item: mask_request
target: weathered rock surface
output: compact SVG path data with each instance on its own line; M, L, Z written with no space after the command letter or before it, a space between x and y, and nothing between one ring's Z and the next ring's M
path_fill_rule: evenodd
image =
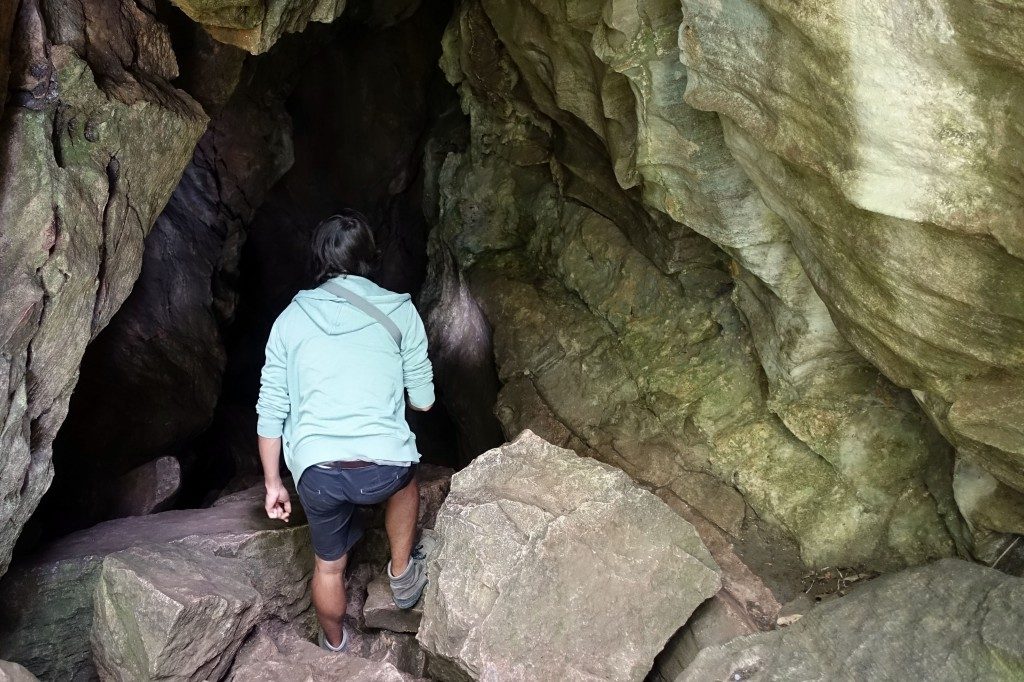
M250 630L260 617L260 594L248 582L236 561L169 546L154 549L139 548L117 553L104 559L94 599L95 606L91 637L93 658L101 678L107 680L137 680L170 678L196 681L221 678Z
M25 668L18 664L7 661L0 661L0 682L37 682L38 678L33 675Z
M621 471L550 444L528 431L512 443L487 452L453 477L451 491L439 513L436 528L442 541L430 565L430 579L424 599L424 617L417 637L426 649L456 670L480 679L642 679L668 638L685 622L691 612L720 586L717 567L692 527L651 494L639 488Z
M645 484L670 490L722 529L737 534L745 503L797 540L806 563L898 567L951 554L961 533L949 481L950 451L907 393L892 385L840 335L796 256L784 220L769 207L730 147L717 119L681 100L689 75L679 61L676 33L685 20L677 4L667 0L643 1L636 12L605 3L481 1L461 4L446 36L444 68L461 93L472 127L468 152L450 155L440 172L439 243L449 253L494 330L495 353L503 385L497 412L507 430L550 425L561 441L622 468ZM723 247L731 261L695 232Z
M361 563L352 568L347 579L348 608L346 621L351 639L347 652L371 660L390 663L403 672L419 677L425 675L427 664L426 655L417 642L414 634L402 633L374 629L367 626L364 615L368 592L368 584L381 572L378 566L368 563Z
M1020 127L1008 124L1024 102L1020 13L1001 3L849 2L805 8L752 0L726 5L684 1L679 50L689 73L685 100L695 107L720 113L728 146L782 224L801 265L846 339L894 382L909 389L963 457L987 471L990 480L973 484L970 506L960 506L977 532L975 552L990 559L999 551L998 538L987 538L984 530L1021 533L1019 515L992 518L985 508L1024 506L1024 415L1020 398L1024 391L1024 316L1020 284L1024 271L1020 194L1012 190L1022 159Z
M168 84L179 73L167 30L155 20L152 3L111 0L74 4L46 0L21 2L13 37L9 98L0 125L0 224L4 227L0 242L0 288L5 292L0 305L0 375L4 376L0 412L0 574L7 568L15 538L52 479L51 443L64 417L86 344L105 326L129 292L141 265L144 238L177 182L207 121L203 111L189 96Z
M968 679L1012 680L1024 678L1024 642L1019 635L1024 625L1024 581L972 563L950 559L875 579L847 596L819 606L787 628L738 639L703 651L676 680L697 682L710 680L925 679L951 682Z
M105 479L169 451L177 452L210 425L220 395L226 362L223 330L233 318L238 300L239 260L247 226L267 191L292 164L291 123L283 104L293 85L293 76L310 56L303 51L285 48L241 66L234 80L221 86L226 92L197 91L219 111L198 143L179 183L146 239L141 273L125 303L86 351L68 415L55 446L54 463L61 473L40 512L50 535L63 534L118 515L118 504L102 495ZM233 55L216 54L193 56L187 64L200 74L231 62ZM71 501L82 510L70 520L59 507Z
M346 5L346 0L219 0L173 0L174 4L195 21L203 25L214 39L239 47L253 54L265 52L284 34L301 31L311 22L330 23L341 15Z
M422 679L402 672L390 663L372 660L348 653L337 654L329 652L302 638L287 628L267 626L260 628L238 655L228 680L239 682L293 682L298 679L313 682L345 682L351 680L374 682L403 682Z
M261 613L290 618L309 607L308 581L312 563L308 532L300 516L295 516L288 527L267 518L263 508L262 485L220 500L217 505L207 509L176 511L110 521L64 538L13 569L0 582L0 601L4 606L4 618L0 620L0 656L21 663L43 680L86 680L96 676L89 641L93 625L94 593L101 578L105 558L128 550L128 563L111 560L127 581L136 566L139 575L145 574L137 552L183 556L190 555L199 560L233 561L235 577L260 596ZM119 618L131 617L131 612L121 612Z

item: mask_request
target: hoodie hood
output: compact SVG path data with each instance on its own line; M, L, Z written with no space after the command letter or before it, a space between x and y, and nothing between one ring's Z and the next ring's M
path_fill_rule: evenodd
M300 291L292 300L325 334L336 335L350 333L380 323L345 300L337 297L321 288ZM402 305L411 300L411 295L392 292L379 286L366 278L353 275L341 275L330 280L364 298L379 308L384 313L390 316Z

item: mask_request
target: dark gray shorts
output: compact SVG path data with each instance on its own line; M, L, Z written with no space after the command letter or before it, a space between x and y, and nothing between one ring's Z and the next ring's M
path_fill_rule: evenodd
M362 536L363 529L355 509L360 505L374 505L383 502L407 485L415 474L416 467L370 465L364 467L345 469L326 469L315 466L308 467L303 473L296 489L310 526L314 552L321 560L332 561L346 554Z

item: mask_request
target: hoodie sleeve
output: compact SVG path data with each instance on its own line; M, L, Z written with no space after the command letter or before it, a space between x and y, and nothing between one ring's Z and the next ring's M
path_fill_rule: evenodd
M432 368L428 355L428 343L423 323L414 306L409 301L408 306L410 310L403 334L402 345L402 356L404 383L411 404L418 408L426 408L432 405L435 401Z
M261 376L261 386L256 408L258 414L257 435L268 438L276 438L282 435L283 425L290 409L286 370L287 350L280 332L280 319L273 324L265 351L265 362Z

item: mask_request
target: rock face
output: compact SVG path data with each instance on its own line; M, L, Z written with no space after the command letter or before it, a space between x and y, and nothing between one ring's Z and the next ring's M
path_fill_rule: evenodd
M261 486L225 498L213 507L114 520L71 535L9 572L0 583L0 598L5 616L0 622L0 656L20 662L44 680L89 680L96 675L89 635L92 630L98 666L114 679L139 679L174 666L188 667L178 655L209 644L210 639L240 643L246 632L236 632L242 621L267 617L291 618L309 607L308 586L312 561L308 530L296 516L288 527L267 518L263 509L263 491ZM94 623L94 591L98 616Z
M1020 129L1005 123L1024 101L1021 41L1012 37L1024 29L1024 19L1002 4L845 2L798 11L773 2L745 1L726 7L686 1L679 50L690 75L685 100L697 108L719 112L728 146L781 222L800 262L845 338L898 385L908 387L968 465L985 470L987 477L962 482L956 499L979 535L976 551L986 557L995 551L983 531L1022 532L1020 514L985 516L988 508L1024 505L1024 415L1020 398L1024 391L1024 318L1019 283L1024 272L1020 195L1008 190L1021 164Z
M436 529L442 541L430 566L430 579L424 599L424 617L417 637L424 647L454 669L484 680L545 679L643 679L658 652L698 605L720 587L717 567L692 527L651 494L639 488L620 471L550 444L528 431L512 443L487 452L453 477L451 491L438 515Z
M0 250L4 255L0 269L0 328L3 424L0 438L0 574L7 568L15 538L52 479L51 443L64 417L86 344L105 326L127 295L139 271L145 237L176 184L207 119L195 100L168 84L179 72L166 28L154 19L152 3L103 0L76 5L46 0L21 1L15 28L9 86L14 92L5 105L0 130L0 164L6 169L0 182Z
M851 127L835 132L845 106L866 96L839 89L822 54L843 43L825 8L794 18L768 2L716 5L648 0L626 9L611 3L477 1L460 4L445 39L444 67L472 121L468 149L450 154L438 170L437 287L463 281L494 330L494 350L503 384L497 409L507 434L527 427L622 468L646 485L666 489L731 535L740 533L744 504L797 541L805 563L893 568L969 550L988 556L984 527L1011 532L1021 517L1013 513L1012 466L996 467L996 452L967 454L977 468L965 477L966 447L944 415L954 394L934 388L976 366L978 394L992 396L986 418L969 417L976 438L1012 453L1016 419L1013 353L977 364L986 347L1012 348L1022 337L1016 287L996 285L985 294L981 273L1018 272L1006 228L996 241L960 231L972 257L969 281L950 275L958 246L938 247L954 233L914 217L914 249L892 236L902 229L900 209L926 182L893 183L889 191L905 193L889 210L880 199L855 210L826 184L841 188L869 166L885 177L921 177L930 164L877 166L886 142L902 135L876 116L863 144L876 150L869 164L843 146L859 139ZM994 8L969 21L960 10L947 24L970 28L962 47L984 54L967 72L999 74L992 83L1020 83L994 56L1018 49L1001 31L984 40L981 24L998 25ZM1016 85L977 125L979 149L1010 150L1015 129L994 125L1020 90ZM1003 200L979 188L970 201L952 196L944 214L965 227L984 205L1005 216ZM950 351L973 299L987 314L963 330L979 347ZM922 260L942 252L934 267L945 288L926 301ZM943 42L940 26L919 20L918 49L906 62L919 62L929 40ZM792 55L777 78L770 46L793 40ZM864 11L864 21L902 26L888 6ZM877 241L839 234L864 218ZM965 82L947 62L918 70ZM960 449L955 502L952 451L931 421ZM886 54L908 50L885 28ZM988 178L1002 187L1006 165L996 165ZM941 151L933 136L916 160ZM958 511L965 513L975 536L972 549ZM758 73L753 94L745 92L746 72ZM854 7L835 11L862 26ZM869 84L878 70L850 76ZM867 320L869 306L887 313ZM941 160L951 169L959 151ZM799 137L808 127L825 133ZM806 114L800 101L816 99Z
M203 25L214 38L228 44L239 47L253 54L265 52L284 34L301 31L311 22L330 23L340 16L346 5L345 0L243 0L173 0L174 4L195 21Z
M240 51L225 46L221 52L195 54L188 65L201 74L209 70L236 71L234 80L213 94L190 82L186 83L216 114L196 146L188 166L146 240L141 271L129 298L86 351L68 415L55 446L54 463L61 473L40 512L49 535L60 535L119 515L117 501L85 499L88 491L102 489L112 473L123 473L163 453L187 451L186 443L209 426L220 395L226 360L223 331L235 314L238 297L238 263L248 223L267 191L292 163L291 122L282 105L291 88L291 77L310 56L287 48L235 67ZM82 511L71 520L63 512L63 505L76 502ZM310 37L310 53L318 42Z
M1020 679L1024 674L1024 644L1019 635L1024 625L1024 581L975 564L950 559L876 579L846 597L824 604L785 629L736 639L724 645L707 649L676 679L680 682L715 680L872 679L925 679L947 681L970 679Z

